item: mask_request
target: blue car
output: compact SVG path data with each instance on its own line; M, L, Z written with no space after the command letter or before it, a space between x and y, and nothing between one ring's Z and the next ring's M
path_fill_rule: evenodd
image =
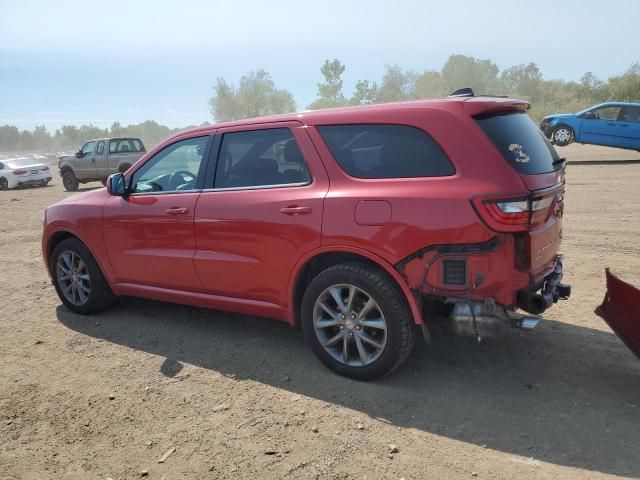
M591 107L575 114L556 114L545 117L541 122L540 127L546 136L557 146L565 146L573 142L607 146L640 151L640 103L609 102Z

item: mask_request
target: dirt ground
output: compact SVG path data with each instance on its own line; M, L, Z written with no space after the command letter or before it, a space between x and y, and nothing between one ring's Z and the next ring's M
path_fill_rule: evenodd
M88 318L77 316L62 307L50 284L40 256L41 215L46 205L66 196L58 177L48 188L0 192L0 479L132 479L144 477L153 479L258 478L503 478L599 478L640 476L640 363L593 312L604 295L604 267L609 266L626 280L640 284L640 165L569 165L564 245L568 281L573 284L574 297L550 310L541 326L532 333L516 332L503 339L479 344L461 338L427 347L421 340L410 358L394 375L377 382L361 383L338 377L324 368L307 349L300 332L278 322L129 298L108 312ZM576 145L561 151L570 158L639 158L636 153ZM162 464L158 458L176 448ZM389 444L395 444L399 451L390 455Z

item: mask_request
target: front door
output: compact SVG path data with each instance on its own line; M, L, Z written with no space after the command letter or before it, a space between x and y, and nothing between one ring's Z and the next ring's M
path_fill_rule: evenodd
M585 116L581 125L580 142L587 143L617 147L622 146L622 140L620 137L620 129L618 120L621 108L620 106L608 105L590 111L591 115Z
M79 158L76 157L73 163L75 175L79 179L92 179L96 178L96 157L97 141L89 141L81 148L82 156Z
M111 264L116 274L118 283L128 283L187 291L201 291L201 285L194 269L193 258L195 251L194 224L194 212L204 177L207 150L211 136L197 136L179 140L165 147L127 176L131 193L124 197L111 197L106 203L103 216L103 228L106 246Z
M195 266L206 293L266 302L283 307L288 305L287 288L291 273L297 261L305 254L321 245L321 231L323 204L328 187L327 175L305 129L297 122L259 125L251 130L236 127L220 130L221 138L216 142L217 162L215 177L208 178L196 208L195 226L197 243Z
M106 179L109 175L107 169L107 161L106 142L103 140L98 141L95 158L95 163L96 173L97 177Z

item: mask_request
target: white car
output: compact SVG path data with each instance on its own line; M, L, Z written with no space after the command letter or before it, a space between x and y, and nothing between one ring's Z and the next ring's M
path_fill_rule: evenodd
M14 158L12 159L4 159L0 160L0 190L12 189L20 186L35 185L46 186L52 178L50 167L44 164L29 158Z

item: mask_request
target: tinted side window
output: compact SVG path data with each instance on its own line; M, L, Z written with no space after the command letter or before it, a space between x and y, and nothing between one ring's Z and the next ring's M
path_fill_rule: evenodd
M104 153L104 148L105 144L104 141L100 141L98 144L97 150L97 154L99 155L103 155Z
M640 123L640 107L627 106L622 108L620 119L622 121L636 123Z
M118 153L141 152L145 150L141 143L138 139L114 139L116 140L111 140L109 148L109 153Z
M186 139L169 145L157 153L139 169L135 173L132 180L132 192L137 193L166 192L176 192L192 190L196 189L197 178L202 175L202 161L209 138L205 136Z
M253 187L294 184L304 184L310 182L310 176L300 149L291 132L288 128L280 128L242 132L227 133L223 135L219 153L214 188Z
M349 175L359 178L396 178L448 176L455 173L455 169L444 153L428 134L414 127L397 125L338 125L317 127L332 154L338 163Z
M597 119L613 121L618 120L619 115L620 111L620 106L608 106L593 110L594 115L595 114Z

